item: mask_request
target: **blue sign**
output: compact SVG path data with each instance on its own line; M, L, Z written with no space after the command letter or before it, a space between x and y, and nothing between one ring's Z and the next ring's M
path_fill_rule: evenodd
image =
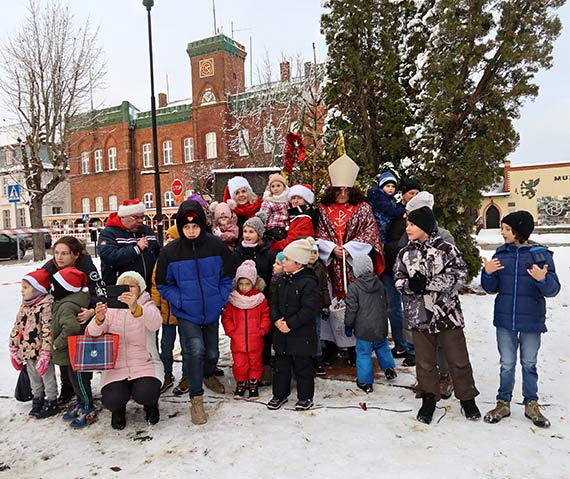
M85 223L89 220L89 214L87 213L83 213L82 216L82 222Z
M13 185L8 185L8 193L9 203L18 203L21 201L20 190L20 185L18 184L11 184Z

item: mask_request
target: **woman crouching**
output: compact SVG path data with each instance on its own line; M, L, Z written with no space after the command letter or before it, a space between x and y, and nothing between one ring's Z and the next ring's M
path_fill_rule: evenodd
M115 429L123 429L126 425L126 404L131 398L144 407L146 421L150 424L156 424L159 420L158 400L164 371L156 345L156 331L160 328L162 321L160 312L153 302L149 294L145 292L146 286L144 279L136 272L130 271L122 274L117 281L117 285L129 285L129 291L121 294L117 299L128 305L128 309L109 308L102 302L97 303L95 317L90 323L87 329L89 335L98 336L107 333L118 334L120 338L115 368L104 372L101 392L103 405L112 412L111 426Z

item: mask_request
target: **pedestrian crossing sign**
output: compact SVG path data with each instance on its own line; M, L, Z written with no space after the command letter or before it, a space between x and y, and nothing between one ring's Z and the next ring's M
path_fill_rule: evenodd
M18 184L9 184L8 187L8 193L9 203L18 203L21 201L20 190L20 185Z

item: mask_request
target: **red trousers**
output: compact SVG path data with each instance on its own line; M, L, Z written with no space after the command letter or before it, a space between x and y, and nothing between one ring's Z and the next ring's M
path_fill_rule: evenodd
M243 382L252 379L260 380L263 372L262 355L262 350L257 351L241 352L232 352L233 360L233 365L232 369L234 377L237 382Z

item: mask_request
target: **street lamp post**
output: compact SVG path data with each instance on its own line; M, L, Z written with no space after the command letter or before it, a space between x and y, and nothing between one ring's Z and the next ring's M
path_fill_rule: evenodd
M154 172L154 178L156 209L155 223L157 228L157 240L162 247L163 241L163 233L162 212L161 195L160 174L159 167L158 144L155 97L154 84L153 58L152 39L151 16L151 9L154 5L154 0L143 0L143 4L147 10L148 38L149 48L150 70L151 96L151 110L152 128L153 146Z

